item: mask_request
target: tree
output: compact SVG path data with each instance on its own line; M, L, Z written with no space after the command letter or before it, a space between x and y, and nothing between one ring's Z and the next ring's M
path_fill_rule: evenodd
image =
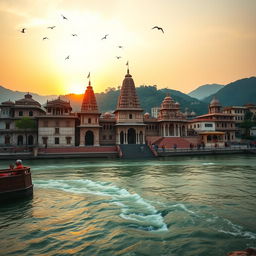
M25 135L26 139L26 148L27 146L27 140L28 142L27 138L28 132L30 129L34 129L36 128L36 124L35 120L32 119L28 117L24 117L21 119L16 121L15 124L18 129L24 130Z
M253 119L253 113L249 110L247 111L246 111L244 116L244 120L240 125L240 127L245 129L244 138L249 139L251 139L250 133L250 129L254 126L255 126L255 121Z

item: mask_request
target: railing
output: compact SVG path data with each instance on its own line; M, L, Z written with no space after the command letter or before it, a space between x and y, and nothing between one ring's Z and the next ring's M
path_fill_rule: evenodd
M176 153L183 152L208 152L217 151L215 152L222 151L230 152L235 151L233 152L240 150L255 150L256 152L256 147L249 147L246 145L237 145L239 146L223 147L217 147L193 148L180 148L172 149L174 148L169 148L161 149L163 148L158 148L157 152L160 153L169 152Z
M8 174L5 176L17 175L21 175L21 174L23 175L28 174L30 173L30 169L29 167L25 167L21 169L8 169L0 170L0 177L2 173L3 174Z

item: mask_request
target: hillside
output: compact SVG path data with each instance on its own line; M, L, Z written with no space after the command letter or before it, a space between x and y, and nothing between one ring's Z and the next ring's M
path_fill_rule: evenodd
M6 101L10 99L10 100L14 101L25 97L23 96L28 93L28 92L26 92L14 91L6 88L2 86L0 86L0 103ZM53 99L57 97L57 95L50 95L44 96L34 93L29 92L32 95L33 99L37 101L42 104L43 104L48 100Z
M216 93L214 94L223 106L227 106L236 105L234 106L242 105L250 103L256 104L256 77L249 77L251 78L247 78L241 79L226 85L220 90ZM212 95L202 100L207 103L208 103L212 100L213 96L214 95Z
M187 108L191 111L195 111L197 115L198 114L202 114L207 112L207 104L191 97L178 91L169 89L160 89L158 90L156 86L141 86L136 88L138 96L140 100L141 105L145 112L151 112L152 107L160 106L160 105L167 93L170 93L171 97L176 101L180 103L182 112ZM115 110L117 103L118 98L120 91L113 88L105 92L99 93L95 93L99 108L101 112L111 111ZM13 101L23 98L27 92L23 92L13 91L0 86L0 103L9 99ZM80 111L83 95L69 94L61 97L70 100L73 110L74 111ZM34 93L31 93L34 99L38 101L42 104L46 103L47 99L52 99L57 97L57 95L42 96Z
M156 86L141 86L136 88L137 94L139 98L141 105L145 112L151 113L151 108L154 107L159 106L165 97L167 93L170 93L171 97L176 101L180 103L181 107L181 111L184 111L187 107L190 111L194 111L198 114L202 114L207 112L207 104L191 97L178 91L173 90L169 89L163 89L157 90ZM120 91L113 88L107 92L101 93L96 93L95 95L101 112L114 111L116 107L118 98ZM68 94L70 95L65 95L65 98L70 101L75 111L80 111L83 95Z
M198 88L194 90L187 94L190 96L197 99L201 100L211 95L216 93L218 91L223 88L223 85L217 84L208 84L200 86Z

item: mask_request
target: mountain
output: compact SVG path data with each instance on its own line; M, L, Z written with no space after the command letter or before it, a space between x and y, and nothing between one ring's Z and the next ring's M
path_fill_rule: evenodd
M209 103L212 99L214 95L218 100L219 100L223 107L224 106L241 106L245 104L250 104L248 103L256 104L256 77L249 77L251 78L247 78L241 79L226 85L221 89L213 95L210 96L202 100L207 103Z
M199 86L198 88L194 90L189 93L188 94L188 95L197 99L201 100L213 94L214 94L222 88L223 88L223 85L217 84L207 84L205 85Z
M9 99L13 101L18 100L24 98L24 95L28 93L28 92L13 91L2 86L0 86L0 103L5 101L9 100ZM54 95L42 96L38 94L34 93L29 93L32 95L33 99L37 101L42 104L45 104L47 100L49 100L53 99L57 97L57 95Z
M166 89L160 89L158 90L156 86L152 86L144 86L136 87L136 89L141 105L145 112L151 113L151 108L160 106L163 100L166 96L168 92L174 100L180 103L180 107L183 112L187 108L192 111L199 115L207 112L207 103L198 100L178 91L165 88ZM116 107L120 89L111 88L105 92L95 94L99 108L102 113L109 111L114 111ZM9 99L13 101L23 98L26 92L13 91L0 86L0 103ZM62 95L61 98L63 99L70 100L71 105L74 112L80 111L82 101L83 97L83 94L69 94L67 95ZM44 105L47 101L58 97L58 95L53 95L43 96L33 93L31 93L34 99Z

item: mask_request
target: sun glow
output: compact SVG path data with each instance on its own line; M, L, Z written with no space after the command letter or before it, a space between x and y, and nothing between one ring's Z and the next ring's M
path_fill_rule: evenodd
M79 83L72 83L68 86L70 87L66 90L66 93L70 94L74 93L72 94L83 94L85 90L85 86L83 84Z

